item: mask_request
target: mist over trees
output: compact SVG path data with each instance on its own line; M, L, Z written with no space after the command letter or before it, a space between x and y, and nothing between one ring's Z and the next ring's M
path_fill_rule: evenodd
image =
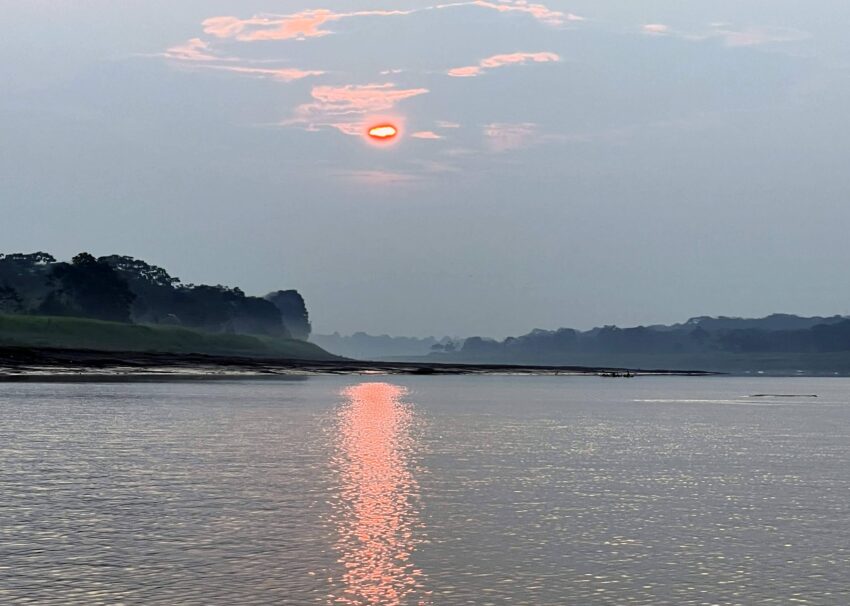
M387 335L372 335L362 332L357 332L351 335L345 336L335 333L327 335L313 334L310 340L324 349L346 357L364 360L388 360L410 358L423 358L436 351L454 351L455 345L449 338L445 337L439 341L433 337L420 338L399 336L395 337Z
M81 253L68 262L58 261L47 252L0 254L0 313L82 317L128 323L177 325L213 332L256 334L306 340L310 332L308 314L302 296L295 290L277 291L275 300L247 295L240 289L223 286L183 284L164 269L128 256L112 255L96 258L88 253Z
M658 360L692 360L705 364L723 358L744 360L760 355L789 355L832 354L850 351L850 319L840 316L807 318L785 314L774 314L760 319L696 317L682 324L627 328L607 326L586 331L563 328L552 331L538 329L520 337L510 337L500 341L478 336L465 339L459 352L451 354L433 354L434 358L454 361L561 365L628 364L651 364Z
M294 338L302 340L308 340L311 332L311 326L304 299L296 290L278 291L268 294L264 298L272 303L278 310L284 323Z

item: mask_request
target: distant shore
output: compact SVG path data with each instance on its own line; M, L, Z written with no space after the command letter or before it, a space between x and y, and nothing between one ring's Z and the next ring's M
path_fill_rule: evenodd
M377 362L350 360L307 360L145 352L122 352L73 349L19 347L0 347L0 382L148 381L169 380L199 380L276 378L330 375L593 375L615 377L658 375L685 376L705 376L719 374L696 370L692 371L571 366L531 366L484 364L455 364L412 362Z

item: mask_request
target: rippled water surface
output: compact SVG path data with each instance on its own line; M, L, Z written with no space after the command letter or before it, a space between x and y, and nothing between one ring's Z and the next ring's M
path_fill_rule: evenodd
M345 377L272 382L0 385L0 604L218 604L469 605L725 605L850 604L850 379L478 377L368 379ZM798 397L747 397L756 394L794 394Z

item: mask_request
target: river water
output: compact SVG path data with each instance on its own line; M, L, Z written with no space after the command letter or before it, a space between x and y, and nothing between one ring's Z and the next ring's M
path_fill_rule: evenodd
M278 381L0 385L0 604L221 605L251 604L432 605L850 605L850 379L510 377L335 377Z

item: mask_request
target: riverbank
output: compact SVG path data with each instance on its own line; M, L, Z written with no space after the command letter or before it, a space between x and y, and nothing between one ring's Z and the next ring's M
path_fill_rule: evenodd
M289 338L232 333L216 333L176 326L136 324L104 321L85 318L0 314L0 348L7 347L28 348L38 350L92 350L102 352L142 352L155 351L182 355L200 353L216 356L233 356L308 359L340 359L310 342Z
M678 371L574 366L539 366L386 362L372 362L341 359L329 360L301 360L285 358L264 358L183 353L125 352L78 349L16 347L0 347L0 382L19 381L87 381L206 380L246 378L266 378L319 375L595 375L615 377L650 375L704 376L717 373L698 371Z

